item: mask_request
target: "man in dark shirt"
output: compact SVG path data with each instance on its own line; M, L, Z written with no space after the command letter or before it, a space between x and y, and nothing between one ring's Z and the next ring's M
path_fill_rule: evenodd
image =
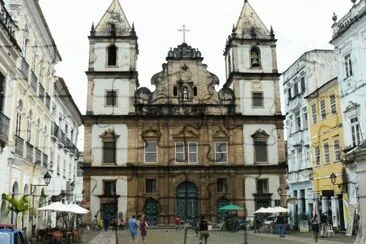
M279 229L279 233L280 237L285 237L285 230L286 226L285 217L281 212L277 218L276 222L278 226Z
M327 236L327 232L328 218L326 214L324 213L322 213L320 220L321 223L320 224L321 229L320 230L320 235L321 237L325 237Z
M200 235L199 240L200 238L200 244L202 244L202 240L204 244L207 244L207 240L209 236L208 229L208 224L206 220L205 219L204 215L201 215L200 221L197 230L199 231Z

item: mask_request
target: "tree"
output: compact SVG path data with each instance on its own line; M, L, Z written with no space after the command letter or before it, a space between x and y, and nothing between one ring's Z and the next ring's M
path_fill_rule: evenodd
M29 204L28 196L24 195L24 196L20 198L16 198L14 195L8 196L10 195L3 194L3 198L7 203L8 201L9 205L7 211L7 215L11 212L15 212L16 214L16 221L15 225L17 229L17 222L19 214L21 214L22 222L22 226L23 228L23 224L25 213L30 212L30 213L34 213L34 209L32 208L30 202Z

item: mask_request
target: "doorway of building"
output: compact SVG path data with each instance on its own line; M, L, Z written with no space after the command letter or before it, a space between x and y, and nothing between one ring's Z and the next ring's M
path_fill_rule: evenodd
M106 220L107 216L109 216L109 219L112 223L112 220L114 220L118 217L117 214L117 204L115 203L104 203L102 204L102 208L101 210L103 219Z
M156 200L151 198L145 201L144 210L145 217L146 217L149 224L150 225L157 225L158 223L158 204Z
M177 215L178 215L184 220L192 220L197 217L198 213L198 190L196 186L196 185L191 182L184 182L179 185L178 186L176 191L177 201Z

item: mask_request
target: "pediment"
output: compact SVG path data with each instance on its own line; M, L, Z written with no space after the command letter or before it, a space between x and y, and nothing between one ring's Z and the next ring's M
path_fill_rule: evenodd
M253 137L251 138L258 139L267 139L270 135L266 133L267 132L261 129L258 129L255 133L251 135Z
M217 128L214 132L213 134L213 138L227 138L225 139L229 138L229 134L225 129L221 128Z
M144 129L142 133L141 132L141 137L144 138L155 138L159 139L161 136L160 130L159 129L152 126L149 127Z
M186 137L199 137L199 130L189 125L185 125L184 127L183 125L181 129L179 129L178 133L175 134L174 137L181 137L179 138Z

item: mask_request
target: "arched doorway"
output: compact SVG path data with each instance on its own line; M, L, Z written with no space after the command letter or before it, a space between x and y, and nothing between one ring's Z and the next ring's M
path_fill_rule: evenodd
M154 199L150 198L145 201L144 210L145 217L146 217L149 224L152 225L157 225L158 223L158 217L159 213L158 206L158 202Z
M12 196L15 197L19 195L19 186L17 182L16 181L13 183L12 192ZM11 212L11 224L15 224L16 226L17 218L16 220L17 216L16 212L12 211Z
M229 204L229 200L227 198L223 197L221 197L217 202L217 223L221 223L223 220L224 215L224 211L218 209Z
M197 217L198 213L198 190L196 186L196 185L191 182L184 182L179 185L178 186L176 191L177 201L177 215L178 215L183 219L187 218L192 219L193 217Z

